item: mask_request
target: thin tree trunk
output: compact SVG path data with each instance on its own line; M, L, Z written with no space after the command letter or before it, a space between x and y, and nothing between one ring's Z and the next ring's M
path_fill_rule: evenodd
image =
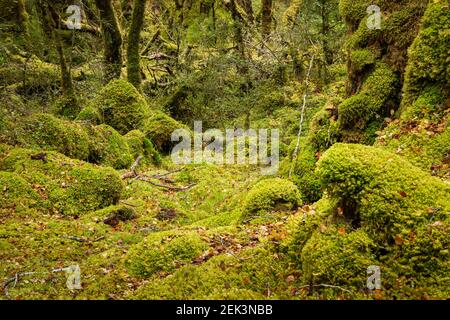
M141 92L141 83L142 79L141 75L140 58L140 52L139 48L140 44L140 35L143 25L144 21L144 17L146 5L146 0L135 0L134 5L130 29L128 35L127 58L127 73L128 81L136 87Z
M122 65L122 37L111 0L94 0L99 10L101 22L102 33L104 44L105 75L105 82L108 82L113 79L120 77Z
M272 22L272 0L262 0L261 19L261 32L264 38L266 38L270 35Z

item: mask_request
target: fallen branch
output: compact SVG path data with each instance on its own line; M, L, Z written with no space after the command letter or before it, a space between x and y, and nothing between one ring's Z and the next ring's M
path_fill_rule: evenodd
M130 168L130 172L128 172L122 175L122 179L130 178L138 176L137 175L136 169L140 162L143 158L143 156L141 155L139 156L138 156Z
M99 241L105 238L105 236L101 236L97 238L92 240L78 237L74 236L70 236L62 235L59 237L66 239L73 240L79 242L87 243L91 243Z
M141 181L144 181L149 183L155 186L165 188L169 190L176 191L185 191L190 189L196 185L195 183L191 184L187 186L180 187L174 186L165 185L156 183L150 180L150 177L142 176L138 176L134 179Z
M343 288L339 286L326 284L316 284L314 285L306 285L298 287L298 289L308 288L315 287L324 287L338 289L347 292L351 293L351 291L347 289Z

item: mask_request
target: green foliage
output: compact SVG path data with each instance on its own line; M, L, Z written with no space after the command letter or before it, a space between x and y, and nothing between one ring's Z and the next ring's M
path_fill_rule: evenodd
M351 221L353 225L362 227L367 234L378 243L386 245L392 244L396 236L406 230L410 230L426 222L431 218L436 219L442 215L448 214L450 207L448 196L450 186L424 172L399 156L378 148L357 145L341 144L336 144L323 155L318 164L317 173L323 186L332 198L336 199L342 209L344 216Z
M102 117L103 122L113 127L122 134L125 134L134 129L138 129L149 116L150 112L149 108L145 100L132 84L124 80L113 80L106 85L101 91L92 104L91 107L98 109Z
M26 180L28 184L38 189L43 200L45 208L51 212L67 215L78 215L117 203L123 191L123 183L117 172L110 168L100 168L81 161L70 159L58 153L50 151L40 157L36 157L36 151L22 148L13 148L3 153L0 163L0 170L16 173Z
M156 233L148 236L140 243L132 247L127 255L126 261L126 265L131 274L142 277L148 277L158 272L172 272L178 267L183 264L192 262L193 259L199 256L208 248L208 244L195 232L186 233L180 232L175 233L171 232L165 232L163 233Z
M278 178L272 178L263 180L254 185L247 195L243 207L243 214L242 219L248 219L262 214L272 210L291 210L297 208L302 203L300 193L295 185L290 181Z

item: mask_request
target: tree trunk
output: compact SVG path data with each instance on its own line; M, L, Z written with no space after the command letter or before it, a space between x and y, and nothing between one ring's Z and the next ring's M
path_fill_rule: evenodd
M261 17L261 32L264 38L266 38L270 35L272 22L272 0L262 0Z
M141 92L141 83L142 79L141 77L140 56L140 52L139 48L140 44L140 35L143 25L144 21L144 17L146 5L146 0L135 0L134 5L130 29L128 35L127 58L127 73L128 81L136 87Z
M113 79L120 77L122 65L122 37L111 0L95 0L98 9L100 14L102 33L104 44L105 75L105 82L108 82Z
M250 24L253 24L254 20L254 16L252 4L252 0L238 0L238 4L243 8L247 16L247 19Z

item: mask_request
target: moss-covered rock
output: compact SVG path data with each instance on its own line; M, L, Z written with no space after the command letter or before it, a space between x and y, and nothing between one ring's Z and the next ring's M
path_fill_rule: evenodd
M76 118L76 120L81 121L87 122L93 125L99 125L102 121L101 115L98 109L91 106L87 106L82 109Z
M145 134L159 151L167 153L171 151L171 148L178 142L172 142L171 137L172 133L176 130L180 129L184 129L189 131L187 127L169 116L161 112L158 112L149 118L143 125L142 130Z
M102 168L77 160L71 159L52 151L37 153L33 150L18 148L12 148L4 153L0 160L0 170L11 172L18 174L31 185L39 189L41 197L47 210L54 213L61 213L65 215L78 215L117 203L123 191L123 183L118 173L110 168Z
M69 157L84 160L88 160L90 142L89 137L84 127L77 123L59 119L50 114L42 113L38 113L30 116L24 121L21 132L18 138L19 142L25 147L31 147L57 151Z
M41 199L36 191L32 189L26 180L21 177L17 174L9 172L0 171L0 209L10 209L15 211L20 212L27 209L31 207L36 207L40 205Z
M394 243L397 236L406 230L410 230L432 219L441 218L450 212L450 203L448 196L450 192L450 186L424 172L399 156L378 148L358 145L336 144L319 159L317 172L323 186L333 198L337 201L343 215L355 227L361 226L369 236L380 244L387 245Z
M113 167L117 169L129 168L133 161L133 158L126 138L121 135L113 128L105 124L104 124L88 128L90 135L90 146L89 161L95 163Z
M132 154L135 159L139 156L142 155L152 163L156 165L160 165L162 161L161 157L159 153L155 148L153 144L145 135L142 131L138 130L133 130L129 132L124 136L126 140Z
M94 218L97 220L102 220L104 223L114 227L120 222L134 219L138 216L135 211L132 207L126 205L120 204L118 205L114 205L95 211L90 217Z
M179 233L167 232L153 234L147 237L140 243L131 248L127 255L126 262L127 269L134 275L142 277L148 277L158 272L171 272L181 265L192 262L194 258L198 257L208 248L208 244L195 232L181 232Z
M101 91L92 104L91 107L98 110L102 118L102 122L106 123L114 128L122 134L125 134L133 129L137 129L142 125L143 121L149 117L150 111L148 106L145 100L132 84L124 80L113 80L106 85Z
M304 246L301 252L302 277L306 283L315 284L319 284L323 283L337 285L342 285L354 287L359 289L364 288L367 280L367 268L372 265L377 265L375 257L372 251L373 243L364 231L360 230L347 233L339 232L337 228L330 227L323 231L316 231Z
M243 214L242 219L247 219L272 210L291 210L297 208L302 203L300 193L295 184L288 180L277 178L270 179L266 179L259 182L248 192L243 207Z

